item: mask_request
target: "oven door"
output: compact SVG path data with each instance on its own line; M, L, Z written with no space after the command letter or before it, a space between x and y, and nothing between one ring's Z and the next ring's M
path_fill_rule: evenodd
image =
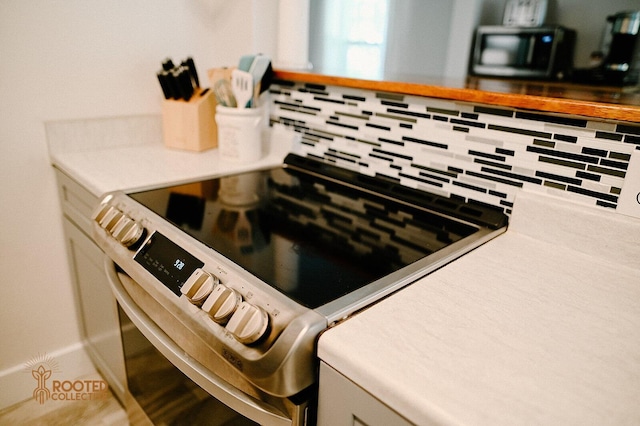
M110 287L119 305L128 387L125 404L131 420L138 423L142 414L153 423L164 424L250 425L254 424L292 426L305 425L306 403L297 407L291 418L279 409L234 387L192 358L158 327L130 296L121 281L132 279L120 271L108 256L105 261L105 267Z

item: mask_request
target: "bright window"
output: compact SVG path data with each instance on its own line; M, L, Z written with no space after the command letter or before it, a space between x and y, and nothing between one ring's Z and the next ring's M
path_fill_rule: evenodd
M323 30L330 42L324 45L324 67L328 71L357 78L370 79L381 79L384 73L384 62L386 43L388 12L388 0L324 0L324 20L325 24Z

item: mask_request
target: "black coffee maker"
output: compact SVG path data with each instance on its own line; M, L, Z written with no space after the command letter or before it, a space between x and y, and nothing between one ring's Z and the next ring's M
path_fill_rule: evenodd
M596 66L586 69L578 69L574 71L573 80L578 83L599 84L603 85L622 86L637 85L640 81L640 11L623 11L607 17L607 25L600 50L591 55L599 62Z

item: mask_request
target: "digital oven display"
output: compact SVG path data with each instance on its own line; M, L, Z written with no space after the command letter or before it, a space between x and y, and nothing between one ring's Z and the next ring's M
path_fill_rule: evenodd
M148 271L175 294L178 296L182 295L180 289L197 268L204 266L204 263L185 251L159 232L155 232L135 256L134 260Z

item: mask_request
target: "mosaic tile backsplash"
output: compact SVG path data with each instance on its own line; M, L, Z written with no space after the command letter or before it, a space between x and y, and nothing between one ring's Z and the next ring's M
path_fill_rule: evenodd
M393 180L409 187L500 207L509 214L518 189L524 188L567 197L586 204L615 209L633 150L640 147L640 125L513 109L476 104L329 86L278 81L271 89L271 125L284 127L300 134L300 142L295 149L296 153L318 159L371 176Z

